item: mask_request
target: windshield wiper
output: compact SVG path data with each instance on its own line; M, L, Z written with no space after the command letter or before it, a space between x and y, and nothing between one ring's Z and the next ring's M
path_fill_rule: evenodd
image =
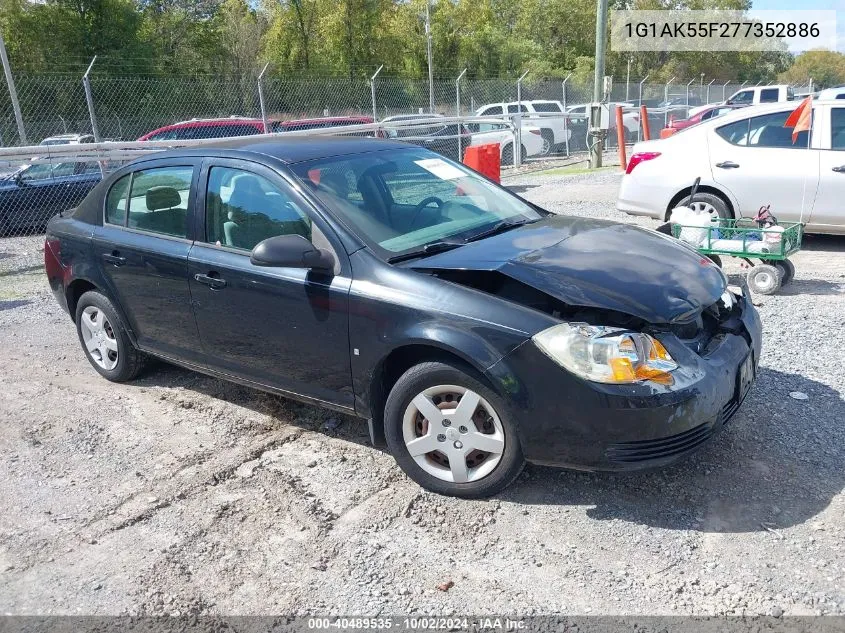
M503 220L503 221L498 222L486 230L466 238L465 242L471 242L480 240L526 224L532 223L534 220L528 220L512 222Z
M420 249L391 257L387 261L390 263L395 263L420 257L448 251L463 246L463 243L456 242L436 241L425 245Z

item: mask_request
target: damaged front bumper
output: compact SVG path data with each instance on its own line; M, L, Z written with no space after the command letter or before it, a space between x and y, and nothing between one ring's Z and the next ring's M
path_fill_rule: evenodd
M697 353L672 334L661 337L661 341L680 366L673 374L675 382L671 387L654 384L613 385L590 382L568 372L544 354L529 340L489 369L487 375L509 399L526 460L536 463L590 470L628 470L662 466L676 460L702 445L731 418L739 407L753 381L761 351L762 329L758 314L749 300L740 296L735 311L739 314L732 327L721 332L705 352Z

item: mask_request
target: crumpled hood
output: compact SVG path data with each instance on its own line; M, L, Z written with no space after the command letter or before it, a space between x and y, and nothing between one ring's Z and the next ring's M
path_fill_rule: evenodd
M726 288L726 281L720 270L706 258L673 238L636 226L595 219L560 216L550 216L543 220L449 251L411 262L409 267L419 270L473 270L498 271L573 306L590 307L617 311L657 324L687 320L718 300Z

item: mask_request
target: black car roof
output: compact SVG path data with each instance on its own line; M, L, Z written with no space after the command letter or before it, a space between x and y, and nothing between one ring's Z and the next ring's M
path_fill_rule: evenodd
M166 152L149 155L150 159L167 157L188 156L236 156L243 152L257 153L273 157L287 163L296 163L321 158L395 149L418 147L413 145L384 139L354 137L308 136L276 137L270 136L259 138L245 138L224 140L207 144L200 147L170 150Z

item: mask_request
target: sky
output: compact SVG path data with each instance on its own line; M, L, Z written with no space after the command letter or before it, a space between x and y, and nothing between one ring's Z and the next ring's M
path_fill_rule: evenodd
M836 50L845 53L845 0L753 0L753 4L752 9L763 10L794 10L798 9L807 10L837 10L837 15L836 25L837 27L837 41Z

